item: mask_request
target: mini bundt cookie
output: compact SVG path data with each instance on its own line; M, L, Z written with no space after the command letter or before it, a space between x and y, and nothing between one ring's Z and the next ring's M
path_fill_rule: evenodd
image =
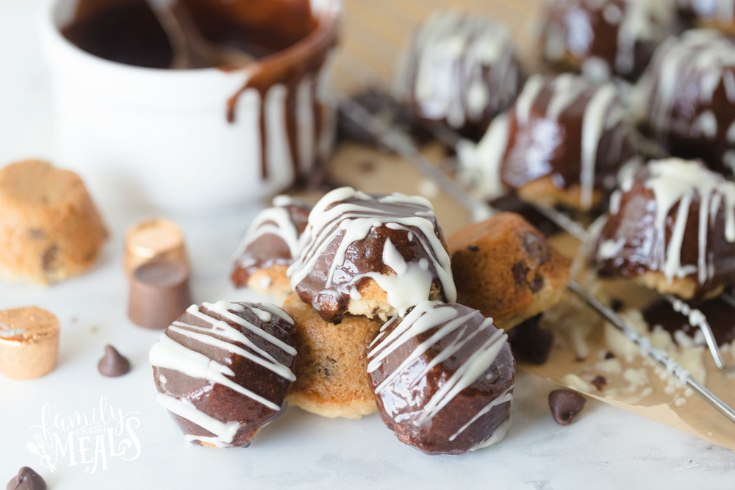
M614 74L633 81L639 77L649 62L656 47L668 36L674 33L677 19L677 9L673 2L668 0L599 0L594 2L587 0L547 0L544 24L542 30L542 50L544 59L559 68L581 71L597 78L608 78Z
M265 209L255 217L235 255L236 259L231 278L236 287L247 287L255 291L272 296L280 303L293 292L286 272L299 250L299 238L306 227L312 205L284 195L274 197L273 207Z
M506 114L495 119L479 144L475 145L465 141L458 148L462 178L475 187L474 191L479 197L490 199L504 192L503 186L517 192L522 199L554 206L559 205L587 211L597 207L605 195L615 187L617 173L627 163L637 161L638 155L634 142L634 129L618 99L618 90L612 83L596 84L580 76L568 73L554 77L534 76L529 79L512 109Z
M454 234L449 241L453 273L456 280L459 303L479 310L485 316L493 319L498 327L508 329L547 310L562 300L569 277L569 261L548 243L542 234L519 215L511 213L500 213L485 221L465 227Z
M385 319L404 312L412 306L429 299L443 299L453 301L456 295L450 264L443 235L434 214L432 205L425 198L395 194L367 194L345 186L330 192L319 201L310 214L309 222L301 241L301 252L288 271L292 286L303 301L313 306L326 321L347 313Z
M293 320L277 306L269 304L232 303L221 301L214 304L193 305L167 329L150 351L150 361L153 368L154 380L159 393L157 401L168 410L186 436L186 440L200 445L223 448L230 447L248 447L261 428L283 413L288 392L296 377L292 371L296 354L293 337Z
M504 27L484 18L466 15L451 11L440 11L433 14L414 36L403 58L398 85L399 97L409 105L420 119L431 122L443 122L471 139L478 139L494 117L510 106L522 87L523 77L512 43Z
M703 159L714 170L731 174L735 171L735 41L715 31L709 30L693 30L684 32L681 37L668 39L657 51L649 67L633 93L632 109L636 120L644 133L660 142L672 155L689 159Z
M297 379L292 393L289 399L290 403L312 413L326 417L358 418L376 411L375 401L366 376L367 359L366 359L367 347L379 330L382 323L362 316L344 315L340 320L333 322L325 321L314 308L300 300L294 293L285 301L284 308L293 318L295 325L295 339L298 356Z
M720 293L724 286L735 283L735 183L727 181L720 175L707 169L700 162L669 159L652 162L622 180L620 189L612 195L609 212L600 225L592 251L591 260L601 277L624 277L631 278L662 293L671 293L685 299L713 297Z
M423 302L404 317L393 318L381 328L380 333L370 345L368 371L380 414L388 428L394 431L400 441L429 454L461 454L500 442L506 434L510 423L510 411L514 388L515 362L505 333L477 311L461 305L436 302Z
M51 284L85 272L93 266L108 235L100 216L81 178L71 171L54 168L49 162L30 160L12 164L0 170L0 278L43 284Z

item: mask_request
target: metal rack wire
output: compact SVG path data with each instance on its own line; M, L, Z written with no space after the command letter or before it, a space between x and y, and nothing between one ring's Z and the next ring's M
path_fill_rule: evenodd
M339 108L342 114L371 133L377 141L410 161L420 173L433 181L442 189L457 200L477 221L493 215L494 210L486 203L472 199L459 184L445 174L436 166L421 155L420 151L410 138L374 116L358 103L343 96ZM652 347L649 339L641 335L620 316L582 288L577 282L570 280L567 288L580 298L613 326L639 347L642 353L660 365L702 397L735 424L735 410L709 390L663 350ZM538 210L553 222L584 242L589 242L589 235L586 229L562 213L550 207L538 206ZM708 323L704 321L703 331L718 368L725 371L730 371L731 367L725 366L721 354ZM672 303L680 301L671 297L663 296Z

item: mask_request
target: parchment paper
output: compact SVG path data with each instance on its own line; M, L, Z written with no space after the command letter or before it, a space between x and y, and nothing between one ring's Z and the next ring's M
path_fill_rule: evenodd
M615 371L614 363L600 364L611 348L607 341L605 326L595 314L578 305L561 314L556 322L545 322L545 326L554 330L556 340L548 362L542 366L518 365L522 369L561 384L571 382L589 396L728 448L735 449L735 425L690 390L669 384L668 379L661 379L660 370L640 357L616 353L614 359L620 363L620 373L605 372L599 368ZM543 0L371 0L369 10L364 0L345 0L345 7L349 12L343 36L343 47L336 61L335 83L341 93L351 93L373 85L390 86L399 51L411 31L436 8L454 8L494 17L506 25L517 46L527 73L534 71L537 65L535 32ZM438 219L448 236L470 221L462 207L416 171L411 164L398 157L358 145L346 144L339 148L331 164L330 175L336 181L369 192L398 192L423 195L434 202ZM704 350L699 354L706 372L706 386L731 406L735 406L735 379L719 374L708 352ZM627 299L642 304L652 298L651 293L632 287L629 283L608 285L619 299ZM569 236L557 236L552 241L563 253L573 256L579 244ZM444 156L440 146L425 148L428 158L439 162ZM588 383L597 376L604 376L607 383L601 390ZM735 363L732 350L723 353L726 363ZM588 350L585 360L578 359L580 344ZM586 382L579 384L571 374Z

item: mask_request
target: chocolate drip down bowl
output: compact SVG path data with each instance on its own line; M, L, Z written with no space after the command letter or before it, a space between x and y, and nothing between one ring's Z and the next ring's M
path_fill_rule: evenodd
M336 45L341 11L340 0L176 0L149 2L145 0L47 0L40 23L43 46L52 77L56 160L79 172L100 197L113 206L131 206L199 213L235 207L280 191L310 173L318 162L325 162L331 148L334 126L328 71L329 57ZM181 61L182 29L188 39L199 40ZM150 7L160 3L164 11ZM165 21L174 12L174 22Z

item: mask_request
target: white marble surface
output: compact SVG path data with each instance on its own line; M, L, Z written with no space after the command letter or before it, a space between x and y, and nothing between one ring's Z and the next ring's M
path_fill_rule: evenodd
M322 419L293 408L263 431L250 449L214 450L187 445L177 427L154 401L155 392L146 353L159 334L134 327L126 318L127 285L122 269L122 236L127 225L138 217L133 212L106 212L113 235L99 267L89 274L48 289L0 283L0 309L36 304L57 314L62 324L60 363L56 371L41 379L21 382L0 377L0 488L24 465L32 466L45 477L51 489L212 488L370 488L463 488L467 487L548 489L563 488L735 488L735 453L592 400L572 426L562 427L552 422L545 399L553 384L522 373L517 380L513 425L503 444L461 457L428 457L398 442L375 415L356 421ZM34 16L38 0L0 0L0 66L4 67L0 81L0 166L16 159L37 156L52 157L48 84L35 37ZM134 445L123 456L112 456L106 445L107 469L82 463L79 445L85 442L82 431L74 432L75 466L68 455L59 455L54 473L41 465L41 458L28 449L26 442L36 443L34 426L40 425L44 405L51 415L89 414L100 404L100 397L141 424L133 428L141 449L138 456ZM231 255L253 211L214 219L182 220L194 266L193 289L195 300L244 299L247 295L232 288L226 279ZM112 343L133 361L133 372L121 378L107 379L97 373L96 364L106 343ZM66 437L68 431L52 428L48 431ZM96 454L91 441L87 459Z

